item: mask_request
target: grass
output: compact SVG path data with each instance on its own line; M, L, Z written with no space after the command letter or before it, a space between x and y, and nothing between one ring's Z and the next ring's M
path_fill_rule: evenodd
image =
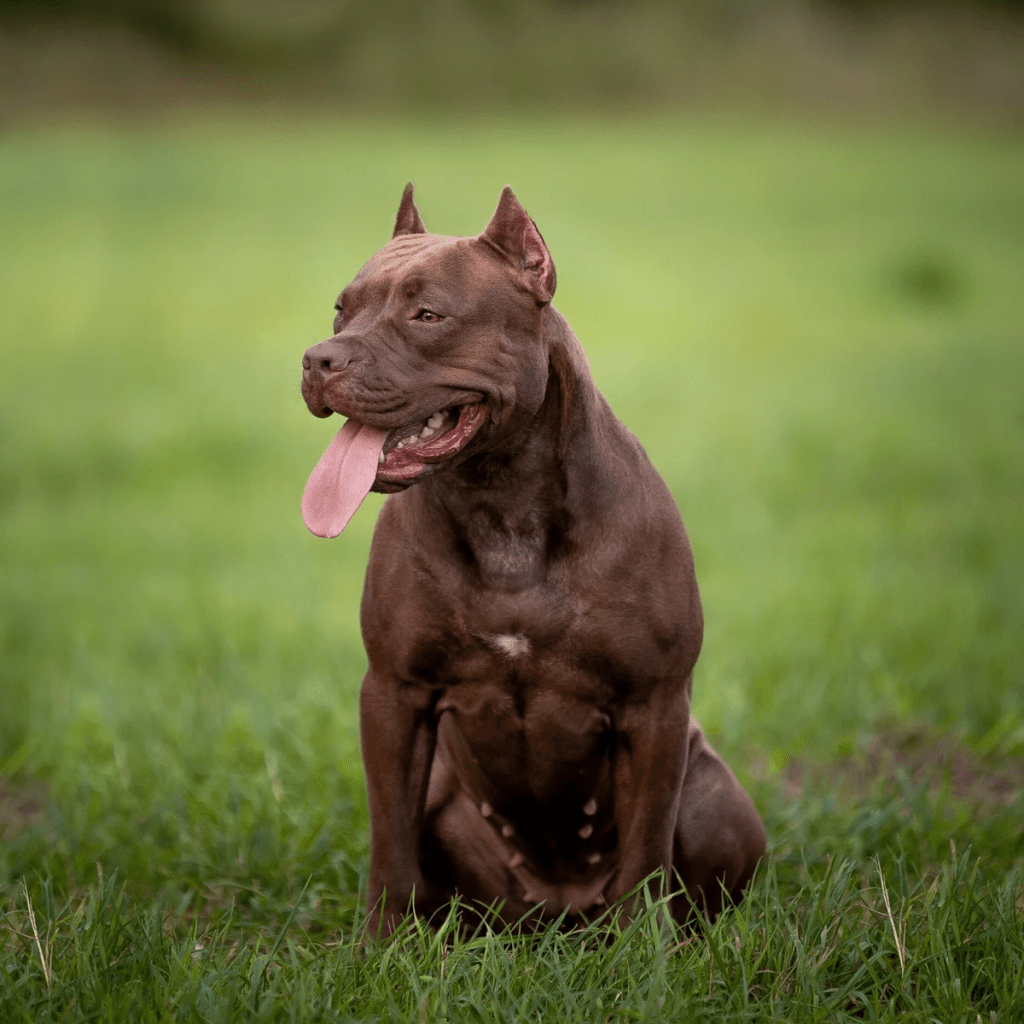
M0 1021L693 1019L1011 1021L1024 1017L1024 820L1019 789L1024 751L1024 359L1022 148L1018 140L876 128L835 130L661 118L444 123L211 120L146 128L68 127L6 133L0 141L0 565ZM303 483L334 429L307 415L298 393L298 356L327 331L334 294L387 235L403 183L411 177L428 227L457 234L479 231L507 180L540 223L560 269L557 302L586 345L599 384L671 484L693 539L709 629L695 684L695 711L756 798L770 830L772 854L746 902L704 934L665 931L652 910L628 929L520 937L409 929L382 950L358 948L367 823L354 708L364 660L357 628L358 600L377 498L333 544L306 535L297 511ZM922 775L920 749L969 758L969 786L940 758Z

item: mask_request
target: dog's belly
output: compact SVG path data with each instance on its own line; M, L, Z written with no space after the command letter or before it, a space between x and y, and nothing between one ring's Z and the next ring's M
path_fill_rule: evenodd
M438 713L450 712L470 754L469 768L479 774L485 790L501 803L532 800L544 805L565 800L584 804L595 794L607 766L607 716L576 700L548 692L539 692L519 710L514 696L495 687L469 687L448 692L438 705Z
M570 905L590 906L617 862L614 805L609 767L610 719L592 703L574 692L545 685L534 673L524 670L517 673L497 672L490 680L468 681L449 687L437 704L439 723L435 768L447 781L439 806L451 808L442 832L461 835L481 864L493 860L492 870L512 870L527 905L544 900L553 914ZM565 883L583 888L563 893L559 887ZM486 898L504 898L498 888Z
M436 706L437 715L450 715L461 750L452 751L461 774L477 776L466 780L497 806L535 805L553 810L563 805L579 808L597 797L607 778L611 718L599 708L598 687L564 664L553 652L541 657L531 655L527 638L508 633L484 640L489 650L472 652L454 662L450 680Z

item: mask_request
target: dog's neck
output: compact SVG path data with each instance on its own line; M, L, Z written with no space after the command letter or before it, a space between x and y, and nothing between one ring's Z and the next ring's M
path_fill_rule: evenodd
M458 555L486 582L506 591L533 587L544 580L552 563L572 553L574 529L582 517L597 515L617 490L614 467L600 457L594 434L610 435L623 430L594 384L581 346L562 315L549 306L545 316L545 336L549 349L549 373L544 400L534 417L498 450L484 452L416 487L432 514L443 517L458 542Z

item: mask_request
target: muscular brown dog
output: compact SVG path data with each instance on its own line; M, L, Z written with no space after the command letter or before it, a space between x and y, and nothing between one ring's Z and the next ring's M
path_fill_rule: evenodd
M361 734L371 816L370 929L389 931L410 905L428 915L457 894L470 904L497 905L504 921L588 918L660 871L714 915L725 893L738 899L766 846L763 825L749 798L689 715L692 672L701 646L703 619L688 537L671 495L635 438L616 418L592 380L581 345L551 302L557 280L551 256L536 226L507 186L487 228L476 238L427 234L408 187L403 195L392 240L369 260L339 298L333 336L307 350L303 362L302 394L313 415L350 417L310 478L302 506L308 527L324 537L339 533L369 489L390 493L377 523L362 602L361 624L369 665L360 696ZM672 913L685 918L690 902L680 895Z

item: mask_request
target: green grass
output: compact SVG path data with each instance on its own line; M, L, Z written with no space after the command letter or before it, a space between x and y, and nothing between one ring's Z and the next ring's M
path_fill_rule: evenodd
M831 130L663 118L630 121L370 122L209 120L192 125L9 132L0 139L0 927L0 1021L93 1020L871 1020L1012 1021L1024 1017L1024 806L990 781L1024 776L1024 248L1024 147L1016 140L877 128ZM624 934L461 937L414 926L381 951L358 948L367 818L354 712L363 659L356 619L376 497L337 542L307 536L297 510L303 483L337 425L310 418L297 391L300 353L328 331L334 294L387 235L405 180L412 178L427 227L456 234L480 231L507 180L540 224L559 268L558 304L587 347L598 383L673 487L693 540L709 628L695 683L694 710L755 796L768 824L773 852L747 901L704 935L663 933L651 912ZM968 750L972 785L941 769L920 778L914 749Z

